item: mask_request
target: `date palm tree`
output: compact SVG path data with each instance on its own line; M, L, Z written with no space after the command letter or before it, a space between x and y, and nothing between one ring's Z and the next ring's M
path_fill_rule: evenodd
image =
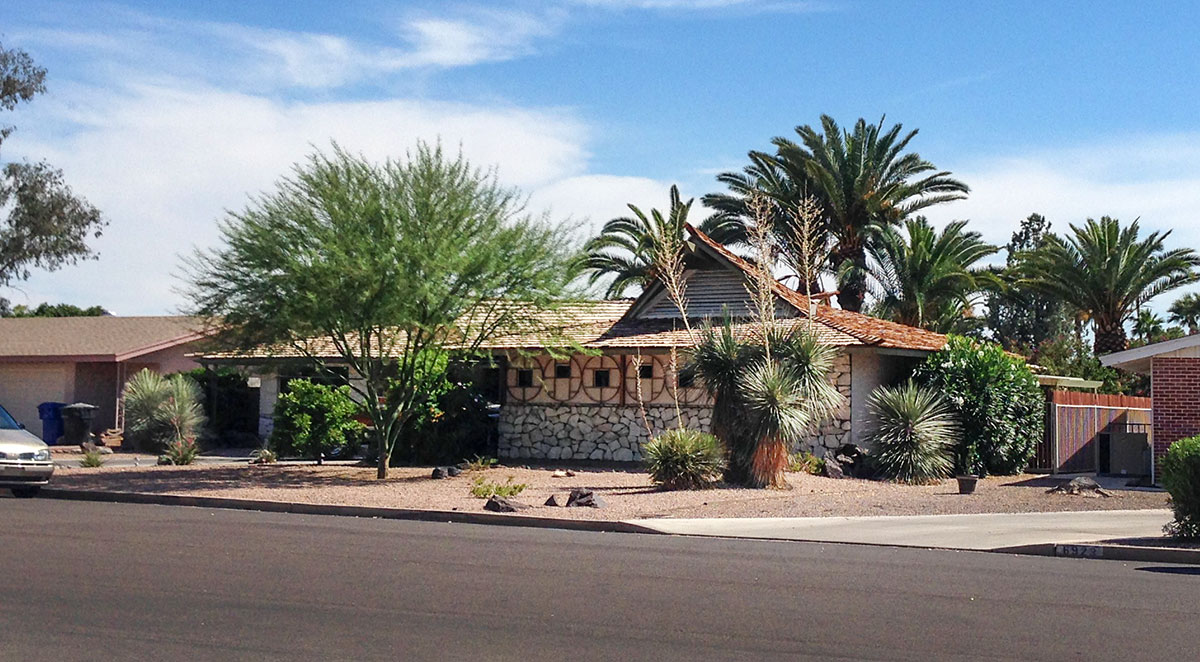
M1020 282L1046 295L1055 297L1087 315L1095 326L1094 352L1099 355L1126 349L1129 343L1124 324L1135 315L1139 305L1159 295L1196 281L1200 257L1192 249L1182 248L1167 250L1164 243L1171 232L1155 232L1139 240L1140 227L1137 219L1124 228L1117 219L1105 216L1098 220L1088 219L1083 226L1070 225L1071 234L1064 238L1053 235L1043 248L1023 255L1019 267L1023 275Z
M916 212L936 204L964 198L969 191L968 186L920 157L917 152L904 152L918 131L914 130L902 135L902 125L896 124L885 131L882 118L878 124L868 124L863 118L857 121L852 131L844 131L831 116L822 115L820 130L807 125L796 128L798 142L782 137L773 139L779 161L787 172L803 170L806 180L804 189L819 200L824 212L826 226L834 240L830 268L839 274L839 303L843 309L858 311L862 309L867 287L867 247L873 237L873 227L896 224Z
M1200 332L1200 294L1191 293L1182 296L1173 303L1168 310L1170 321L1186 327L1190 335Z
M607 298L620 298L630 288L646 286L657 277L655 265L662 264L661 256L677 254L685 238L685 229L694 199L682 202L677 185L670 188L670 205L666 214L655 208L647 214L633 204L628 204L633 216L612 219L605 224L599 234L588 241L585 247L585 267L589 272L589 285L593 285L602 278L609 275L615 276L606 291ZM715 215L701 222L699 229L716 241L723 243L738 243L744 240L745 230L740 219L726 215Z
M876 298L873 312L887 319L944 333L965 332L973 305L986 285L999 284L995 275L986 269L975 267L976 263L997 251L998 247L984 242L978 232L965 231L966 221L952 222L939 233L923 216L905 222L906 236L893 227L882 227L867 249L871 260L868 264L869 283Z
M1153 342L1165 333L1166 329L1164 319L1151 311L1142 309L1138 312L1133 324L1133 334L1148 344Z

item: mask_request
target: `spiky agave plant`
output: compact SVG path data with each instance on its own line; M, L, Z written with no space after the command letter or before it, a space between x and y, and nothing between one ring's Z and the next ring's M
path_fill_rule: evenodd
M908 382L899 386L877 388L867 403L874 421L868 433L868 441L874 445L874 461L881 474L896 481L915 484L930 483L951 475L954 465L953 453L960 435L960 426L948 402L936 391Z

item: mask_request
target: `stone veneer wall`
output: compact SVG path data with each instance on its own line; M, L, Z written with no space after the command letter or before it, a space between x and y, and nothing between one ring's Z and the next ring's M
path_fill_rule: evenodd
M506 458L635 461L641 461L641 446L648 440L645 425L637 405L564 404L560 405L507 403L501 409L499 423L499 455ZM843 352L838 358L831 380L846 399L834 418L826 422L815 435L799 446L819 455L826 449L833 449L851 441L850 401L850 357ZM655 435L676 425L676 408L672 405L646 406L646 416ZM681 408L686 428L708 431L711 425L711 406L686 405Z

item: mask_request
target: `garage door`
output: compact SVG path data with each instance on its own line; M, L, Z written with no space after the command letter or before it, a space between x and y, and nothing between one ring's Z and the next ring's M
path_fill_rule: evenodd
M41 424L37 410L37 404L48 401L69 402L73 391L74 371L74 364L0 364L0 405L10 412L17 421L23 424L32 432L41 437Z

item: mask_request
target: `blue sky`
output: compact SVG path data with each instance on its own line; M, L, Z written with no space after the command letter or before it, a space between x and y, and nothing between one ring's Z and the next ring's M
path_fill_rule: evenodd
M716 189L714 173L743 166L745 153L828 113L846 125L863 116L921 129L912 148L973 186L972 197L929 214L936 222L965 217L990 240L1003 244L1022 216L1041 211L1059 228L1091 216L1140 217L1147 229L1174 229L1173 242L1200 247L1200 51L1193 33L1200 9L1188 3L905 2L746 0L588 0L547 2L203 2L58 3L11 0L0 5L0 44L25 49L49 70L49 93L4 120L20 128L4 145L4 158L48 158L111 219L96 262L36 277L3 295L21 304L48 300L103 305L121 314L154 314L177 308L177 254L215 241L215 221L224 209L241 207L311 149L332 139L375 158L400 155L419 137L461 146L472 161L498 165L501 179L530 193L532 206L595 228L629 203L663 206L671 182L693 197Z

